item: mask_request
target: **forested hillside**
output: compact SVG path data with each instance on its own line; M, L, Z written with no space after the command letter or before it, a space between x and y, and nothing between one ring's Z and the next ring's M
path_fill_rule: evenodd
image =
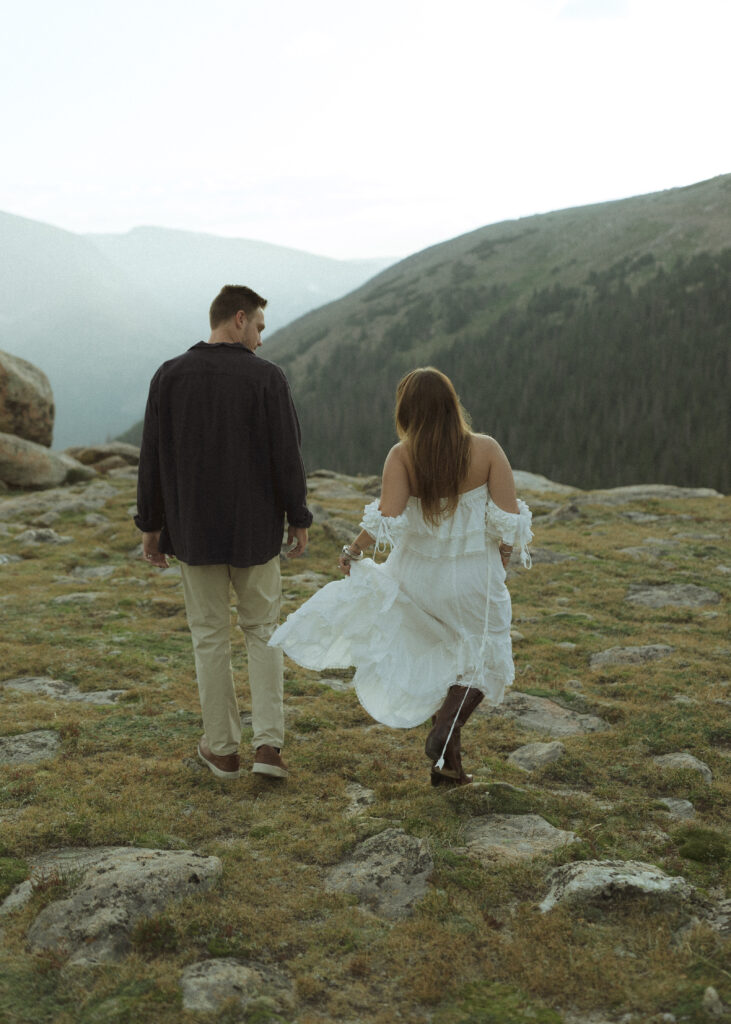
M452 376L476 429L499 437L515 466L586 488L655 481L730 490L729 429L729 367L731 353L731 208L731 175L687 188L495 225L412 256L346 297L296 321L270 339L264 354L281 364L290 378L302 423L306 464L353 472L376 472L395 437L392 420L393 393L399 377L415 365L434 364Z

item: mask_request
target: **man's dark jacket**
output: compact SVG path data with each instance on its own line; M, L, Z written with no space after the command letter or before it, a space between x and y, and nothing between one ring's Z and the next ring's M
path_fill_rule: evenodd
M146 532L161 530L159 550L192 565L228 564L242 568L267 562L281 550L285 516L292 527L309 527L313 518L306 505L306 480L300 449L300 429L286 377L279 367L256 356L242 345L199 343L183 354L162 364L152 379L146 410L139 468L137 527Z

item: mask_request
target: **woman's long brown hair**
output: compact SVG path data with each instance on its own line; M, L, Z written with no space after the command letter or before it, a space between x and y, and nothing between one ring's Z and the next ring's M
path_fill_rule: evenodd
M447 376L432 366L415 369L402 378L397 387L395 415L397 433L409 454L415 477L415 484L425 521L435 526L445 517L452 515L456 508L461 486L469 470L471 432L467 415L462 407L453 385Z

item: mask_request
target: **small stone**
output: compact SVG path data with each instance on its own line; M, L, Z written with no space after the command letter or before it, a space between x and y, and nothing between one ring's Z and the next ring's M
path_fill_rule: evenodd
M578 647L576 643L567 641L562 641L564 642L559 642L555 645L560 649L570 651L574 650Z
M16 563L22 561L21 557L16 555L0 554L0 565L4 565Z
M522 815L494 814L473 818L466 826L464 835L467 854L488 863L499 861L517 862L544 855L575 841L578 837L572 832L557 829L538 815L532 814Z
M349 800L349 804L344 813L346 818L353 817L361 813L367 807L371 805L375 802L375 796L374 791L363 786L358 783L349 783L344 789Z
M702 1001L703 1008L707 1015L718 1018L726 1017L726 1010L715 988L710 986L705 989Z
M489 709L487 713L513 719L527 728L545 733L555 738L607 730L610 725L597 716L579 713L562 707L546 698L538 697L518 691L511 691L506 696L502 704L493 709Z
M557 741L546 743L540 742L530 743L518 748L509 755L508 761L525 771L532 771L559 759L567 752L563 744Z
M105 565L106 566L86 567L76 567L72 569L70 575L75 578L83 580L102 579L107 578L113 574L115 570L115 566Z
M653 761L662 768L677 769L688 769L693 770L699 773L707 783L711 784L713 777L710 767L694 756L686 752L674 752L668 754L653 757Z
M60 738L57 732L50 730L37 730L30 733L0 737L0 763L20 764L35 763L55 757L60 745Z
M266 1001L272 1005L266 1007L272 1011L271 1020L280 1019L276 1013L279 1001L262 995L262 990L269 990L284 998L285 1007L291 1008L292 1002L290 987L280 974L264 966L243 963L233 958L218 958L191 964L184 969L181 975L182 996L184 1009L193 1013L217 1013L226 1002L231 1002L240 1010L254 1010L253 1002L259 1005Z
M400 829L390 828L365 840L356 847L347 860L329 870L325 877L325 888L330 891L342 891L356 895L362 904L384 918L395 920L411 915L416 904L426 892L428 878L433 870L433 862L425 842L407 834Z
M0 683L0 687L18 692L64 700L97 705L109 705L115 703L126 691L122 689L113 689L83 692L78 687L66 682L46 677L20 677Z
M685 820L694 818L696 813L694 806L690 801L682 799L670 797L658 798L658 802L664 805L672 818L680 820Z
M590 661L590 668L598 668L610 665L627 665L640 664L666 657L673 652L673 647L663 644L654 644L641 646L613 647L592 655Z
M583 861L564 865L554 870L549 877L550 890L540 905L541 912L547 912L559 903L614 899L626 893L638 892L658 897L689 898L694 890L681 876L669 876L654 865L633 861Z
M52 603L59 605L65 604L92 603L107 596L104 592L77 592L53 598Z
M46 543L59 544L64 544L72 542L73 538L66 536L61 536L52 529L48 528L38 528L36 529L29 529L23 532L16 537L16 541L22 544L33 544L33 545Z
M688 607L696 607L708 604L714 604L720 602L720 595L711 589L691 584L669 584L652 586L640 585L630 585L625 600L629 603L655 609L667 606Z
M510 633L510 637L513 642L517 642L525 640L524 634L517 630L511 628Z

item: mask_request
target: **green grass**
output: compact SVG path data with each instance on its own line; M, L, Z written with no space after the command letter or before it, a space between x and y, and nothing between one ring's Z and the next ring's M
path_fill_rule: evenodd
M661 521L636 525L618 515L629 507L585 506L580 527L557 523L537 529L537 545L573 552L577 561L537 567L510 580L517 627L526 639L515 643L517 688L609 720L609 731L564 738L565 757L528 775L506 761L512 749L542 737L505 718L478 713L463 732L466 768L481 771L478 786L449 793L430 787L423 747L426 727L403 732L374 727L352 693L323 687L320 674L286 664L287 759L294 771L283 785L246 773L234 784L215 780L196 760L200 711L179 579L156 576L129 555L138 541L127 515L134 486L118 480L118 496L103 509L110 518L106 560L91 553L101 540L80 516L65 516L62 532L73 537L71 546L33 549L29 559L3 567L2 678L46 674L89 690L121 688L125 697L109 707L81 705L5 691L0 702L0 736L53 728L61 738L60 754L52 762L0 767L0 897L28 876L31 857L53 847L117 845L196 850L222 859L223 881L204 898L172 904L135 926L128 958L76 974L58 957L28 953L26 932L43 902L67 892L73 878L39 879L30 905L2 919L0 1022L191 1024L205 1018L183 1012L178 978L185 965L210 957L234 957L280 969L292 982L295 1009L261 999L246 1012L223 1009L216 1020L310 1024L467 1024L562 1021L565 1011L649 1020L660 1012L701 1024L703 990L711 984L731 1003L727 941L676 908L630 899L598 909L538 911L551 868L569 861L612 858L644 860L686 878L708 899L728 886L731 871L725 830L729 792L727 708L714 701L728 699L726 605L695 609L636 609L623 602L629 583L696 582L728 595L729 583L713 566L730 558L726 538L705 562L692 544L672 551L673 568L617 557L617 549L680 530L727 534L729 500L653 502ZM354 897L324 891L322 874L365 838L395 826L427 841L436 866L427 893L412 918L391 923L358 911ZM470 818L493 813L538 815L580 837L571 847L530 863L485 865L466 856L463 836ZM612 646L663 642L675 648L668 658L645 665L589 670L589 655ZM284 566L284 579L310 569L331 578L338 545L314 526L308 557ZM661 771L652 756L683 749L706 761L714 775L710 785L692 770ZM75 566L103 563L116 567L112 579L69 586L53 581ZM663 795L692 800L697 812L692 822L673 822L657 799ZM251 710L243 643L237 635L234 659L241 710ZM355 817L345 817L351 781L374 790L375 802ZM104 593L93 605L54 605L52 597L86 588ZM356 499L333 503L333 512L358 520ZM245 730L241 756L247 765L251 730ZM3 538L3 552L16 553L11 535ZM310 591L299 586L288 612ZM349 679L351 670L323 674Z

